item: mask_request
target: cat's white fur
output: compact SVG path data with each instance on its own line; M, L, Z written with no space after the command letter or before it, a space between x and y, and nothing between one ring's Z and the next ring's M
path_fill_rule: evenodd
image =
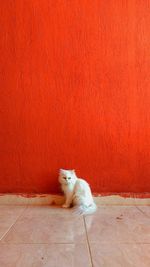
M65 202L63 206L64 208L68 208L72 205L73 205L76 213L81 214L90 214L96 211L97 208L95 203L94 202L89 184L84 180L80 178L77 177L75 171L73 170L68 170L60 169L59 176L59 181L61 185L62 191L64 192L65 196Z

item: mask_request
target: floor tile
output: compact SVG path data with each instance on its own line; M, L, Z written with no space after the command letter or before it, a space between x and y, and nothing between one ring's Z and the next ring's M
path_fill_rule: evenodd
M54 206L46 205L37 205L33 206L31 205L30 207L30 204L26 210L26 215L33 216L43 216L52 214L56 214L67 215L72 216L73 214L73 210L71 208L67 208L67 209L60 207L62 206L58 206L52 205Z
M90 260L87 249L86 245L82 244L54 244L43 245L37 244L26 244L28 245L22 244L18 245L12 244L0 244L0 266L5 267L90 267Z
M14 206L4 205L0 205L0 239L1 239L13 224L14 223L15 223L17 219L20 215L25 209L27 207L23 206Z
M91 249L93 265L95 267L149 267L150 265L150 244L114 244L106 243L108 244L96 243L91 243Z
M150 219L142 213L135 207L124 207L122 206L118 207L100 207L96 213L90 216L86 216L85 218L88 235L89 241L92 242L137 242L150 243Z
M39 207L35 208L29 207L24 213L15 224L1 242L10 243L65 243L84 242L86 241L86 237L83 218L82 216L74 216L66 211L60 212L56 211L56 213L51 211L51 208L47 207Z

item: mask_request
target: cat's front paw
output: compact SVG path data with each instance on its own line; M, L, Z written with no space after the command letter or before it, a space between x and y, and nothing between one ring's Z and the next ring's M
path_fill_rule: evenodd
M62 207L65 208L69 208L70 206L66 204L63 204Z

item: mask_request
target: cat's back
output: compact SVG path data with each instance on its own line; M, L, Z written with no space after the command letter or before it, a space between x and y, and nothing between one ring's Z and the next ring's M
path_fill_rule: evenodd
M78 186L82 188L86 188L90 186L89 185L84 179L80 178L78 178L76 182L76 186Z
M91 190L89 185L84 179L80 178L78 178L76 182L76 184L74 190L75 195L79 197L83 197L87 199L88 199L89 202L89 199L91 203L92 201L92 195ZM85 199L84 200L85 202Z

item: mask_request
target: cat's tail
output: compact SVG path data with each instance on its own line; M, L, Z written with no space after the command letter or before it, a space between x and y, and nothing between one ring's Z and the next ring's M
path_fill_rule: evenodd
M97 207L95 203L90 204L92 205L86 206L84 205L74 206L73 210L74 208L74 214L79 215L84 215L93 214L95 211L96 213Z

